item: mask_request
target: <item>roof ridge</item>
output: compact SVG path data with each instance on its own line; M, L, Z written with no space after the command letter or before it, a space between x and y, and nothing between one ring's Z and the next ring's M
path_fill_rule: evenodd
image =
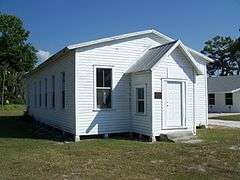
M110 41L122 39L131 37L144 35L153 33L154 34L158 34L158 36L164 39L172 40L172 38L168 37L168 36L161 33L153 29L145 29L147 30L136 31L127 33L112 35L113 36L108 36L91 40L87 41L85 41L73 44L70 44L66 46L68 49L72 49L79 48L83 46L89 46L93 44L105 42Z

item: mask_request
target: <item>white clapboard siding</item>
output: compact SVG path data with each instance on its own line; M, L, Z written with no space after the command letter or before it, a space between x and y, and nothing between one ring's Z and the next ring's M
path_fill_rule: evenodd
M80 49L76 51L76 131L77 135L83 135L98 134L120 132L126 132L131 131L131 120L130 101L129 97L130 91L130 79L129 75L124 75L125 72L142 56L145 51L151 47L159 45L159 43L148 37L142 37L137 39L132 39L128 41L117 42L105 44L99 47ZM113 67L113 87L112 106L112 110L107 111L101 110L103 111L94 110L94 65L101 65Z
M193 106L194 99L193 98L193 90L194 74L193 69L189 62L180 50L177 48L172 52L170 56L163 58L157 65L153 67L152 72L152 88L153 86L152 92L163 92L162 81L162 79L166 78L181 79L186 81L186 128L188 129L180 129L168 130L162 129L162 110L164 111L162 104L162 100L160 99L156 99L155 100L153 96L152 111L152 117L153 135L157 136L158 135L162 133L167 133L170 131L180 131L184 130L193 131L194 124L193 123L193 118L194 113ZM164 99L164 93L163 95L162 99L163 97Z
M208 109L207 88L207 76L206 61L201 58L201 57L194 55L193 56L198 63L199 67L200 67L202 72L205 74L196 76L195 82L195 116L196 126L203 125L207 125L208 115Z
M58 128L73 134L75 134L75 91L74 93L75 86L74 81L75 83L75 76L74 72L75 66L75 53L73 52L64 57L60 58L57 62L54 62L34 73L31 77L27 79L27 92L30 94L27 96L29 109L29 114L33 116L37 120L50 125ZM61 72L65 72L65 93L66 105L65 109L62 108L61 97L61 83L62 81L61 76ZM52 75L55 75L55 108L52 108L51 94L52 80ZM45 78L47 78L48 96L47 109L45 106L45 99L44 95L45 89ZM41 80L42 104L40 108L39 104L39 81ZM34 82L37 86L37 105L35 108L34 99Z
M150 70L129 74L128 70L131 67L151 48L166 43L166 40L155 35L147 33L147 34L136 36L118 40L114 39L110 41L97 44L87 45L70 51L66 51L64 57L57 57L56 61L50 62L32 74L27 80L26 89L27 95L26 97L29 108L29 113L37 120L56 127L76 135L87 135L126 132L134 132L151 136L156 136L162 133L166 133L176 131L194 131L194 122L196 119L196 125L202 124L207 125L207 99L206 62L202 58L192 54L204 74L197 76L192 66L183 54L181 50L177 48L167 57L163 58ZM154 99L154 92L163 92L162 82L164 78L183 79L186 83L186 129L178 129L164 130L162 127L163 108L161 99ZM113 71L112 100L112 108L108 110L99 110L94 107L95 97L94 87L95 75L94 71L96 66L110 67ZM136 87L144 86L146 90L146 114L140 115L136 113ZM61 72L65 72L66 84L66 107L62 110L61 103ZM55 95L56 96L55 109L51 105L51 99L52 75L55 75L56 90ZM46 108L44 98L45 83L44 78L48 78L48 107ZM42 106L39 108L39 82L41 79L42 102ZM34 86L35 82L37 86L37 106L34 105Z
M131 80L131 94L132 106L131 104L132 115L131 119L132 119L131 123L131 127L132 131L137 133L144 134L150 136L152 135L152 123L151 119L152 115L151 107L152 109L152 104L151 77L151 72L144 72L146 73L137 74L133 74ZM145 101L146 111L144 115L138 114L137 115L136 108L137 110L136 97L136 88L139 87L144 87L146 92L146 99Z

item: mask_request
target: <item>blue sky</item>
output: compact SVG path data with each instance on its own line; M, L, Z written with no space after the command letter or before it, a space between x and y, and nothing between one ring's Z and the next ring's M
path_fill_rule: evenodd
M237 37L240 35L238 31L240 27L240 0L201 0L197 1L191 0L170 0L166 1L160 0L80 0L43 0L39 1L31 0L0 0L0 12L16 15L24 21L25 28L31 32L30 41L37 49L41 51L40 55L47 56L56 52L67 45L125 33L148 29L155 29L173 38L180 39L186 44L197 50L201 50L205 41L217 35Z

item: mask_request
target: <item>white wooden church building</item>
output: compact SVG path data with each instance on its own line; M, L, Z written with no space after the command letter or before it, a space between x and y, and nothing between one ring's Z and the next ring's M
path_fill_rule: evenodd
M37 120L75 135L75 139L79 141L79 136L90 135L129 132L133 132L149 136L154 141L156 136L176 132L189 132L195 134L197 125L207 125L208 121L207 115L208 111L206 63L213 61L204 55L186 46L179 40L175 40L154 30L146 30L78 44L70 45L64 48L58 52L36 68L33 72L28 74L26 78L26 96L29 114Z

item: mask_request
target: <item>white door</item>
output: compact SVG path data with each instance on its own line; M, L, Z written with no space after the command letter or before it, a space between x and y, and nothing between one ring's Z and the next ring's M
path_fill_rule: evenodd
M170 128L178 127L182 127L183 125L183 101L183 82L173 81L166 81L165 86L166 84L165 105L165 120L164 118L165 123L165 127Z

